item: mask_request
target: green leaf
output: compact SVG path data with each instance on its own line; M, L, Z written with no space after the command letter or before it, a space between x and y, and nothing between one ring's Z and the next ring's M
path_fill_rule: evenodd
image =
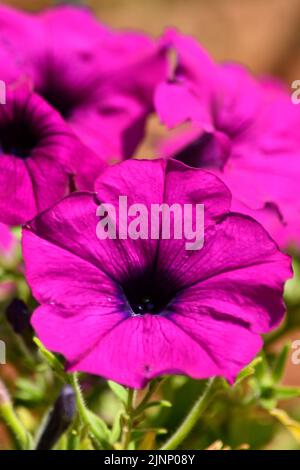
M273 398L262 398L261 397L260 402L261 407L269 411L273 409L277 406L277 399Z
M118 412L114 420L113 426L110 435L110 443L113 444L119 440L121 433L121 417L123 414L123 412Z
M137 439L141 437L146 433L152 432L156 435L164 435L168 434L168 430L164 428L138 428L133 431L132 434L134 437L134 439Z
M247 378L253 375L254 375L256 368L257 365L263 361L262 357L257 357L247 366L241 371L237 377L235 384L235 386L239 384L245 380Z
M64 366L56 356L45 348L41 342L38 338L34 337L33 340L36 345L38 348L41 354L44 359L48 364L57 374L63 381L67 381L66 380L67 375L64 370Z
M0 417L6 424L10 430L15 439L18 449L24 450L28 450L32 449L32 437L23 424L16 413L10 401L6 402L0 404Z
M134 441L132 441L129 443L128 450L135 450L136 449L136 445Z
M99 444L105 449L109 449L110 432L107 426L103 420L98 416L91 411L86 408L85 422L89 427L90 435L91 439Z
M272 376L275 383L279 382L282 378L283 376L286 363L290 349L290 343L287 343L282 349L276 361L272 372Z
M128 389L112 381L108 381L108 384L113 393L117 396L119 400L121 400L126 406L128 399Z
M262 351L259 357L261 360L256 364L255 371L255 377L260 386L265 387L269 387L273 385L273 379L265 353Z
M169 408L172 407L172 403L170 401L164 400L158 400L160 401L155 401L145 404L142 406L137 408L136 410L136 414L142 413L144 411L150 408L157 407Z
M37 381L33 382L30 380L23 378L17 380L16 386L15 399L33 404L36 404L41 402L44 400L45 388L42 382Z
M278 400L287 400L300 397L300 388L296 387L295 387L278 386L274 388L274 397Z

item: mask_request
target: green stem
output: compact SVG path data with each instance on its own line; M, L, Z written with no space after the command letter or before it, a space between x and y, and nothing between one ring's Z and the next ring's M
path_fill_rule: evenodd
M175 432L161 448L160 450L175 450L185 439L192 430L197 423L200 417L210 403L214 396L216 380L217 379L213 378L208 383L203 393L196 402L191 410L177 430Z
M73 386L76 396L77 405L78 413L83 423L87 424L88 422L89 424L88 410L85 403L79 383L77 373L73 373L75 374L72 374L71 383Z
M13 435L14 435L18 445L22 450L26 450L30 449L31 445L31 438L29 434L26 430L21 422L15 413L12 405L9 401L0 405L0 416L2 416L3 420L11 431Z
M95 447L102 450L104 449L107 450L111 449L109 442L109 432L107 427L104 421L99 417L89 410L86 406L78 380L78 376L75 372L68 381L73 387L75 391L77 404L78 415L81 422L88 430L91 439Z
M123 432L122 443L122 448L123 450L127 450L129 446L131 440L131 436L133 428L134 403L135 401L136 395L136 391L133 389L129 389L128 394L128 398L126 408L126 422L124 426Z

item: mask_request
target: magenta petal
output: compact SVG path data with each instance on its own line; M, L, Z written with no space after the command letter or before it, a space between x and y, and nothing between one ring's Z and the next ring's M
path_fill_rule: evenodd
M203 378L215 375L222 375L232 384L239 372L252 360L262 347L263 342L259 335L252 333L246 322L240 321L233 315L232 317L221 314L217 304L215 309L202 309L201 314L197 308L197 314L194 309L194 305L187 302L187 304L182 303L177 310L175 304L175 313L170 318L173 323L190 338L190 343L194 342L202 348L214 363L214 367L210 366L205 374L203 364L199 360L193 364L194 372L192 376L196 378Z
M88 356L91 351L120 323L124 322L126 318L119 313L103 306L100 311L99 305L88 305L77 310L73 307L72 309L54 305L46 305L38 308L35 312L32 319L32 323L34 327L39 333L41 339L47 348L58 353L64 353L70 362L79 361L81 357Z
M231 193L221 180L214 175L206 171L194 169L175 160L170 159L167 163L166 168L165 195L164 200L170 206L178 201L182 204L203 204L205 208L205 225L207 227L229 212L231 204Z
M102 202L112 204L116 207L117 221L117 229L123 228L118 225L118 216L119 196L126 196L128 208L137 202L147 207L149 211L148 225L150 228L150 208L151 204L162 204L164 197L164 183L166 163L163 159L154 161L146 160L141 161L133 160L129 160L107 169L100 177L97 181L95 187L97 194L97 199ZM152 263L155 256L159 240L151 239L152 238L133 240L129 237L125 240L108 240L102 241L102 245L107 247L107 253L103 253L105 259L110 266L109 269L120 270L120 268L140 272ZM115 258L116 249L119 254L118 258ZM116 263L115 267L112 266Z
M212 129L212 125L209 110L200 104L197 96L188 87L178 83L167 82L160 84L157 88L155 98L155 104L159 118L167 127L171 128L189 121L198 122L203 131Z
M177 77L184 82L185 80L190 86L198 82L203 87L203 91L209 92L209 88L214 84L217 84L217 77L215 77L216 67L214 63L205 50L201 48L197 41L193 37L181 34L174 29L167 29L161 39L161 43L167 48L174 51L176 59L175 68L175 77L171 76L172 79Z
M264 271L263 267L266 263L266 269L271 266L272 270L272 282L268 283L275 292L277 302L281 299L282 291L279 287L282 279L287 278L291 275L290 266L290 259L279 251L276 245L262 226L253 219L237 214L228 214L224 219L211 228L206 229L203 249L188 252L184 251L184 241L179 251L180 241L176 241L178 247L175 253L170 250L171 244L169 240L161 241L160 245L164 244L160 260L161 266L170 266L177 282L187 286L236 270L248 270L251 277L252 268L256 269L262 289L266 289L264 278ZM281 304L278 317L282 317L284 310ZM279 267L274 269L271 265Z
M78 308L78 306L93 305L105 306L108 302L108 298L114 299L118 293L117 287L113 284L111 278L105 274L105 269L102 270L83 256L79 256L72 252L72 244L70 247L60 246L47 240L45 232L45 238L36 235L33 230L24 229L23 234L23 250L25 258L31 257L31 261L26 267L26 277L33 287L33 292L37 300L41 303L46 302L53 305L58 304ZM57 266L57 259L60 259L62 264L69 267L67 270L63 270ZM38 256L35 249L38 246Z
M202 345L197 342L167 318L146 315L125 320L116 326L86 355L79 360L70 364L70 370L81 370L100 375L131 387L140 388L144 387L149 380L159 375L168 374L187 374L195 378L204 378L214 375L219 375L219 369L217 365Z
M34 192L33 184L26 166L21 160L16 161L15 157L7 156L1 156L0 161L0 220L10 225L18 225L33 217L37 212L36 198Z
M64 250L71 252L102 270L114 280L121 281L128 273L143 270L153 258L157 244L157 240L143 240L135 241L130 239L124 240L99 240L96 233L97 225L100 219L95 215L101 201L117 205L119 195L128 195L128 205L133 202L131 198L133 188L137 186L140 177L140 192L141 200L147 205L154 201L161 202L163 198L163 174L165 161L147 162L142 166L137 162L131 159L122 165L123 170L119 171L121 167L117 165L107 169L97 184L98 200L91 193L75 193L54 207L48 212L40 215L30 224L29 229L48 241ZM152 191L156 188L155 198L152 199ZM149 179L146 184L144 179L147 174ZM137 168L142 170L139 176ZM62 230L62 221L64 221L64 229ZM124 171L127 176L124 180ZM151 171L156 168L156 173Z
M59 5L56 7L43 10L38 16L46 26L47 29L55 36L55 31L57 34L53 39L58 42L62 40L61 44L68 45L72 47L82 47L86 44L90 44L93 39L95 45L101 36L109 33L108 28L100 23L89 8L72 6L73 5Z
M0 78L9 83L16 80L24 80L25 77L33 78L37 77L36 68L40 51L46 44L46 40L43 28L38 19L35 15L19 10L13 8L6 5L0 5L0 48L4 50L10 58L9 62L5 62L5 67L2 62L0 65ZM18 77L15 72L13 75L9 73L9 66L12 61L18 69Z

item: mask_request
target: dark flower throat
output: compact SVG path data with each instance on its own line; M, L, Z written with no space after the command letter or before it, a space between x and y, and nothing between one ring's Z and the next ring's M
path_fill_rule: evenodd
M18 158L25 159L30 157L32 150L37 146L38 142L38 138L31 128L27 123L20 120L10 123L6 124L4 127L0 127L0 154L8 154L13 155Z
M133 315L142 315L148 313L155 315L164 313L174 297L176 293L176 286L172 284L168 275L164 274L155 274L151 271L135 276L128 281L124 282L122 288L128 302L132 311Z

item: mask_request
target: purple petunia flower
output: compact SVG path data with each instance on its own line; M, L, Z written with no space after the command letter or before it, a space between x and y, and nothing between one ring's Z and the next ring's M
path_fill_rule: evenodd
M170 128L177 128L178 132L163 145L162 152L164 156L172 156L192 166L209 169L221 177L233 193L233 209L253 216L261 222L282 247L286 247L290 242L300 246L300 204L296 198L300 177L300 135L298 131L300 120L299 108L293 105L290 95L283 85L271 80L256 81L243 67L234 64L220 65L215 64L193 39L169 30L163 38L162 43L176 53L177 61L169 76L169 80L159 85L156 95L156 108L162 122ZM183 124L187 125L183 129L179 126Z
M130 160L107 169L96 184L97 195L85 192L71 195L27 224L23 231L23 248L27 279L40 306L33 315L33 326L46 347L65 356L70 371L78 370L100 375L131 387L142 387L152 378L162 374L186 374L197 379L220 375L232 382L239 371L252 359L262 346L260 335L276 327L282 319L285 311L282 296L284 281L291 276L290 259L281 253L262 226L250 217L230 212L231 195L225 185L215 176L202 170L192 169L177 161L169 160L143 161ZM95 214L100 201L118 206L119 195L128 196L128 206L136 203L143 204L149 209L152 204L205 204L205 241L202 250L185 251L185 240L172 237L168 239L97 239L96 230L99 219Z
M81 143L66 124L59 114L52 108L39 96L22 86L12 90L7 90L7 100L6 105L0 106L0 221L9 225L19 225L34 217L37 213L47 208L69 193L72 185L82 189L90 188L95 178L103 168L103 162Z
M158 82L164 79L166 71L165 48L160 46L145 35L128 32L115 32L100 24L88 9L68 6L59 6L35 15L17 11L5 6L0 6L0 47L13 56L21 77L31 80L35 90L57 109L85 144L89 146L104 159L116 159L131 157L143 134L146 118L153 109L153 97L154 89ZM9 81L11 77L5 64L0 65L0 79Z

